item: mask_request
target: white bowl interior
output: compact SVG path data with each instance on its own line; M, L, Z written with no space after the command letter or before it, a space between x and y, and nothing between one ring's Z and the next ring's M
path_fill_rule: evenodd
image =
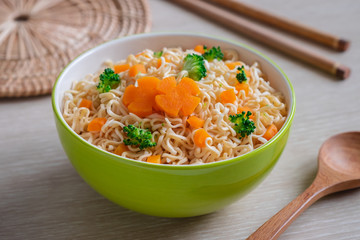
M199 44L203 44L209 46L219 46L223 49L235 49L239 54L240 60L251 66L256 60L260 65L260 67L267 77L271 86L284 94L288 110L289 115L294 103L290 84L283 73L271 62L255 50L249 49L242 45L231 41L207 36L188 33L152 33L148 34L143 34L135 35L118 39L105 43L90 50L84 53L71 62L60 75L53 92L56 110L61 117L61 105L65 90L70 90L72 82L84 78L87 74L97 72L105 60L111 60L115 62L124 59L130 54L135 54L146 49L151 49L155 51L161 50L164 47L181 47L184 49L190 49Z

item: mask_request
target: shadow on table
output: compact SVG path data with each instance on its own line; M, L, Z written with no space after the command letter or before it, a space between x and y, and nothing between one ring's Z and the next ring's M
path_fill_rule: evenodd
M192 239L195 231L200 237L202 229L206 229L207 223L213 220L216 213L198 217L178 219L159 218L143 215L120 207L104 198L91 189L77 174L68 161L64 159L61 164L41 173L24 174L16 178L16 182L10 183L0 182L0 194L2 199L0 203L0 239L124 239Z

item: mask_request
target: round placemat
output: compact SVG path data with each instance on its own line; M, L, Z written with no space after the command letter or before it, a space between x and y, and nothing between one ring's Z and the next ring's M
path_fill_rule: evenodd
M132 34L150 31L150 15L147 0L15 0L0 0L0 97L10 97L33 96L50 93L54 82L57 76L63 68L67 64L75 57L85 50L95 46L105 41Z

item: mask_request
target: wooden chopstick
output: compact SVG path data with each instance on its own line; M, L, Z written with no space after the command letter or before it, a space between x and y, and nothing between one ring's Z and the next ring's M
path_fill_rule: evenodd
M340 79L345 79L349 76L350 72L349 68L339 63L333 61L313 52L310 50L277 34L242 17L203 1L197 0L172 0L170 1L178 4L199 14L201 14L221 24L229 27L240 33L248 36L257 41L267 45L286 54L318 68L335 76Z
M293 34L334 49L338 51L344 51L350 46L350 42L337 36L329 34L299 23L286 18L275 15L266 11L262 10L241 2L234 0L210 0L218 5L222 6L237 12L243 15L272 26Z

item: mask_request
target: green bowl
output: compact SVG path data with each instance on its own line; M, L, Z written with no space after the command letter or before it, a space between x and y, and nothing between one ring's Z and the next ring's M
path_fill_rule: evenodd
M258 185L272 169L280 156L286 144L295 110L295 98L292 85L283 72L276 64L267 57L255 50L240 43L215 37L189 33L151 33L130 36L110 41L85 52L72 61L59 75L54 87L52 95L52 103L57 130L64 149L73 166L85 181L98 192L110 200L126 208L149 215L165 217L188 217L202 215L216 211L238 200ZM85 141L69 127L62 116L61 105L64 92L70 88L73 81L81 79L88 74L96 72L104 61L111 59L115 61L123 59L130 54L139 52L145 49L159 50L165 47L182 47L186 49L192 48L198 44L204 44L210 46L220 46L224 49L236 49L244 62L251 65L255 60L259 63L274 88L284 93L288 111L287 120L276 136L267 143L251 152L241 156L222 161L200 165L177 166L155 164L128 159L105 151Z

